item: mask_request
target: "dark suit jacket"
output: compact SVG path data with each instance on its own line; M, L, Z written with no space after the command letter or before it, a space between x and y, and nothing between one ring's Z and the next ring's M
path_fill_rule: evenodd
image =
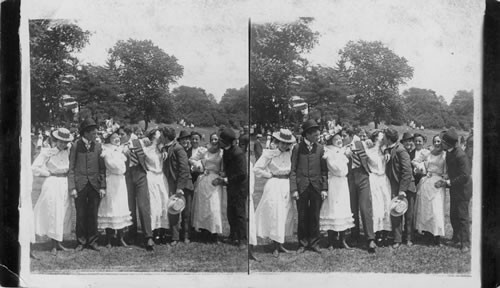
M450 196L456 200L467 201L471 199L472 193L472 185L471 170L468 157L463 150L459 146L450 152L447 152L446 157L446 162L448 174L450 181Z
M261 143L260 140L256 140L254 144L255 161L257 161L259 159L263 152L263 148Z
M295 145L292 151L291 160L290 187L290 192L298 191L299 194L304 192L308 187L311 184L318 193L328 190L328 170L326 160L322 157L324 153L324 149L322 145L317 143L313 145L313 149L309 151L305 142L301 141L298 145Z
M145 163L145 155L143 151L142 150L143 148L141 143L138 139L134 139L133 141L132 139L132 146L129 147L130 151L130 153L135 153L137 157L139 164L138 164L143 170L145 174L147 170L147 167ZM130 154L127 157L126 167L127 171L129 170L130 162Z
M68 187L69 191L75 189L80 192L89 182L95 190L106 189L106 180L105 182L106 171L104 161L100 156L102 152L102 146L98 143L92 142L89 151L85 146L83 139L78 139L75 144L71 146L69 158L70 164L68 174Z
M223 167L228 180L227 188L227 192L236 198L247 197L248 195L248 177L247 154L237 146L233 146L227 150L223 150Z
M175 140L174 143L168 148L167 153L167 158L164 164L163 169L169 183L169 187L175 189L174 191L170 191L173 195L177 189L183 189L194 190L193 186L187 154L185 149L178 143Z
M365 171L367 175L370 171L368 164L368 161L366 153L360 153L361 151L365 152L365 149L361 141L356 141L351 149L353 153L358 155L360 159L361 164L361 168ZM350 176L352 169L352 157L353 156L349 157L348 169L348 173Z
M386 166L386 173L391 183L391 188L394 197L399 191L407 192L414 192L416 191L410 157L409 153L407 151L401 144L397 143L395 147L392 148L391 152L390 159Z

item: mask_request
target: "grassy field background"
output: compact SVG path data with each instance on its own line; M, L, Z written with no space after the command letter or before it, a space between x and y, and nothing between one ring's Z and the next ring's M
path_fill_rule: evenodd
M332 251L327 250L326 235L322 235L322 239L320 243L323 252L320 256L314 252L307 251L299 256L294 253L286 254L281 253L277 259L271 255L272 249L269 240L258 238L259 245L254 248L254 254L260 261L250 261L250 271L261 272L365 272L388 273L430 273L453 274L470 274L471 253L462 253L458 248L451 245L448 240L452 235L452 230L449 218L449 195L447 191L446 196L445 221L446 228L445 243L442 247L427 246L422 239L416 239L414 247L408 248L405 244L396 250L388 247L377 248L375 254L368 254L364 247L365 242L357 245L354 250L336 249ZM395 126L401 136L404 131L418 132L426 136L428 146L432 141L432 137L441 131L435 130L413 130L403 127ZM265 179L256 178L253 200L256 208L262 196ZM298 248L296 229L294 235L286 239L285 247L294 250ZM294 217L295 227L297 227L297 213L296 208L294 204ZM460 131L459 135L467 136L467 132Z
M114 247L107 249L102 246L99 252L86 249L79 252L73 251L59 251L55 256L50 253L50 244L38 236L39 243L33 244L33 254L39 259L31 259L31 269L32 273L57 274L67 274L83 272L126 272L130 271L141 272L239 272L248 273L247 251L241 251L236 246L220 243L218 245L194 241L188 244L180 243L174 247L167 245L156 245L154 252L148 252L143 247L131 246L126 248L122 247ZM76 215L73 200L72 205L72 232L64 236L64 245L69 248L76 247L74 229L76 221ZM178 133L183 129L190 131L196 130L204 135L202 144L208 143L209 134L217 130L216 128L184 128L177 125L172 125ZM44 178L34 177L32 195L33 205L35 204L40 194ZM224 197L223 202L223 238L229 234L229 227L226 215L226 201Z

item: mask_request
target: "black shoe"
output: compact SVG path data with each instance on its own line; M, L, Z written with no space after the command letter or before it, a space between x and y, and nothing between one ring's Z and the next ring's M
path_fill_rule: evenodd
M347 244L346 240L344 238L341 242L341 247L348 250L352 250L353 248Z
M146 245L145 246L146 251L153 251L154 249L154 242L150 237L147 241Z
M253 260L254 261L259 262L261 261L252 254L254 253L249 252L248 256L249 260Z
M375 253L375 250L377 246L375 242L375 240L370 240L368 244L368 253L372 254Z
M98 244L92 244L87 247L90 249L96 251L100 251L100 250L97 245Z
M56 249L62 251L69 251L69 249L63 246L61 242L57 242L56 245Z
M277 248L279 252L288 253L292 252L291 251L285 248L284 248L283 244L279 244Z
M301 246L296 250L296 254L301 254L305 252L305 248L302 246Z
M311 248L310 246L310 250L319 254L322 254L322 251L318 248L320 247L315 246L312 246Z

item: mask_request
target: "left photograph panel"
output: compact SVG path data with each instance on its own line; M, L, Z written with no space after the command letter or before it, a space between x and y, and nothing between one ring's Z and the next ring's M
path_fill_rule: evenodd
M246 196L238 200L232 190L246 191L246 173L243 181L236 182L238 151L245 155L238 146L238 140L244 146L248 125L248 20L211 17L210 8L193 5L180 5L176 8L157 3L153 5L112 6L100 5L98 11L74 17L69 13L56 18L29 19L29 67L29 96L29 115L23 112L24 129L31 129L31 165L26 165L23 174L30 187L22 192L23 206L20 226L29 242L30 272L37 274L63 274L97 272L248 272L245 206ZM179 14L190 15L186 17L172 17Z

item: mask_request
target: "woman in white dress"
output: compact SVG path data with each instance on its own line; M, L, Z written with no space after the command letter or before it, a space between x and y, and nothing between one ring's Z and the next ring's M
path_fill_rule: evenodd
M386 169L386 162L383 150L382 144L384 137L384 132L377 130L372 133L370 138L373 144L371 148L366 148L366 153L368 161L368 167L370 168L369 181L371 193L373 217L373 227L375 234L376 242L378 246L383 246L387 245L387 238L391 229L392 231L390 216L391 190L390 182L385 173Z
M263 238L270 238L273 242L273 254L276 258L280 252L290 252L282 246L286 236L292 235L293 231L293 201L290 194L289 181L289 177L291 166L291 151L290 146L297 140L288 129L281 129L272 135L277 148L273 150L269 149L264 149L262 155L255 164L254 169L255 176L268 179L263 189L263 193L255 212L256 236Z
M257 259L253 254L253 247L257 245L256 227L255 222L255 215L253 197L254 189L255 185L255 181L254 164L250 161L249 180L249 222L249 229L248 227L249 235L249 243L248 256L250 260L258 261Z
M68 181L67 175L69 168L69 144L74 138L66 128L59 128L51 133L54 141L54 147L41 149L40 153L32 164L32 169L34 176L47 177L42 186L40 195L34 207L34 228L36 235L51 237L52 245L52 253L56 253L59 250L68 250L61 244L64 234L70 232L71 226L71 199L68 190Z
M193 203L192 225L197 231L201 231L204 235L203 239L208 240L216 244L218 243L218 234L222 234L222 185L213 185L213 180L219 178L222 171L222 157L223 151L219 146L219 140L216 133L210 134L210 141L208 149L199 149L196 154L190 158L190 163L199 163L203 172L198 178L195 184Z
M324 157L326 160L328 168L328 197L323 201L320 213L320 230L328 232L328 249L332 251L335 246L340 248L351 249L351 247L347 244L345 235L346 231L354 226L354 221L350 206L350 198L348 181L347 177L348 169L348 159L343 148L343 139L340 131L328 138L327 136ZM336 240L338 235L338 243Z
M118 240L118 245L124 246L128 246L124 240L124 229L132 224L131 219L131 213L128 204L128 196L126 182L124 174L126 170L126 157L120 145L120 137L117 132L112 132L105 140L102 151L101 157L103 157L106 168L106 182L107 192L105 197L101 199L98 211L98 228L106 230L106 247L111 248L115 232Z
M416 229L421 233L425 232L431 240L434 245L440 246L440 236L445 236L445 223L444 219L445 215L444 211L445 205L445 187L437 188L433 185L438 181L446 178L446 153L442 150L440 136L436 135L433 139L433 150L427 155L423 154L417 159L413 160L418 172L425 175L421 180L417 188L417 192L415 208L416 214Z
M145 159L145 163L148 170L147 175L148 189L150 201L151 224L152 228L154 241L158 244L167 244L166 233L169 226L167 209L169 197L167 179L163 172L163 162L160 144L161 131L157 129L153 129L145 133L150 142L150 145L144 148Z
M412 164L414 171L415 185L417 186L421 179L423 175L419 173L416 173L416 163L418 163L422 161L421 159L425 159L430 153L429 149L424 148L424 144L425 144L427 140L425 136L421 134L415 132L413 142L414 140L415 151L414 156L412 160Z

